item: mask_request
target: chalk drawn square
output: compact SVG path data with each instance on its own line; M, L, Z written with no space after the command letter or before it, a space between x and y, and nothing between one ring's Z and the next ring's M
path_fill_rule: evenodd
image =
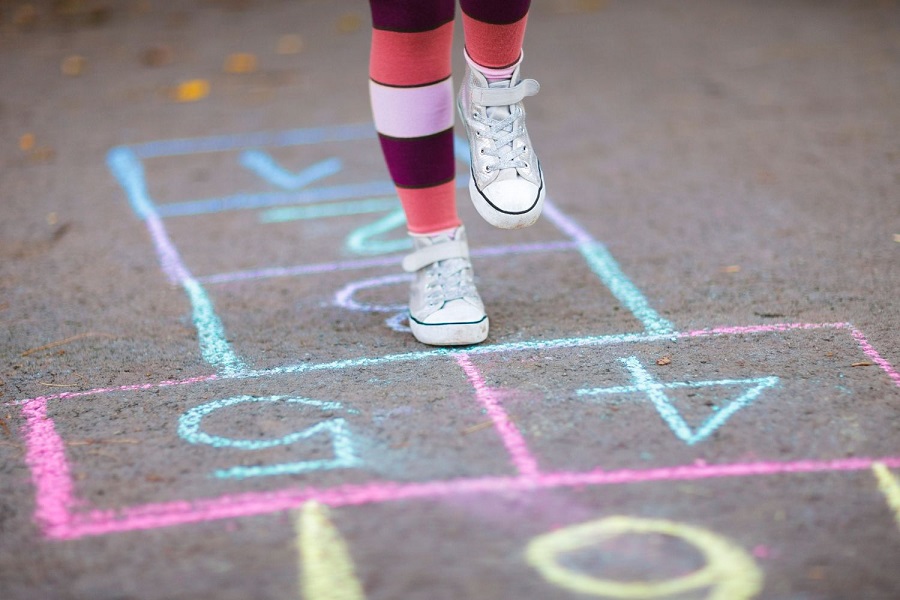
M237 352L231 343L252 338L252 332L231 334L250 320L246 312L285 315L275 320L277 332L297 331L298 317L316 314L316 307L278 307L277 297L308 299L310 295L281 286L279 294L256 295L253 285L259 281L313 275L332 275L347 271L367 274L376 268L397 274L404 246L403 215L390 197L371 197L376 193L394 193L390 181L364 181L309 188L322 180L341 175L343 161L330 148L352 141L351 149L368 139L376 156L372 126L349 126L157 142L113 148L107 160L137 214L146 221L162 270L170 282L182 286L189 300L202 356L222 374L233 375L247 370L253 364L269 367L289 361L304 349L287 346L287 352L271 353L269 347ZM472 247L472 255L480 269L496 260L504 266L484 279L502 282L494 322L501 344L520 336L596 335L623 330L665 334L674 331L674 325L655 311L638 287L631 282L604 245L547 199L541 223L525 232L493 232L497 239L518 239L517 243ZM191 181L220 180L210 175L213 153L233 168L237 164L280 192L239 192L230 196L158 202L147 176L175 177L165 169L190 169L195 157L202 166L181 182L189 189ZM328 336L340 330L329 320L324 328L299 328L302 337L320 337L324 343L313 347L320 351L354 346ZM284 160L272 154L297 146L322 158L298 171L283 164ZM540 317L542 291L575 290L550 300L570 303L554 311L555 320ZM224 297L237 299L237 307L229 306L207 288L229 283L241 286L241 290L227 289ZM285 219L268 214L276 209L290 212L306 224L284 227ZM373 220L353 207L378 205L373 212L389 212ZM390 328L402 330L402 312L383 319ZM150 172L146 163L165 159L171 162L162 172ZM557 268L561 260L570 263L572 254L584 272ZM535 281L540 275L575 277L569 282ZM510 259L516 256L546 263L535 269ZM469 157L463 141L453 149L462 163ZM249 209L264 209L254 226ZM229 185L244 186L226 168ZM463 170L456 182L464 187L467 176ZM260 360L266 353L276 357L274 363ZM534 329L534 324L548 325L552 330ZM504 315L515 315L515 321L504 322ZM491 289L483 291L490 305ZM412 343L408 335L400 345ZM346 253L366 256L347 258ZM530 318L527 310L539 311ZM275 223L280 229L265 229Z
M296 508L311 499L336 507L418 499L466 499L487 494L656 482L664 484L680 481L868 470L877 464L900 469L893 431L881 431L895 421L878 412L886 395L900 395L900 373L876 351L860 331L845 323L726 327L662 335L639 334L480 347L461 352L436 351L295 366L293 373L257 372L236 380L214 376L60 394L21 401L26 458L35 488L35 521L47 538L68 539L276 512ZM458 370L448 370L444 385L469 391L431 390L437 396L410 405L427 418L427 426L416 428L414 418L399 428L384 420L372 438L412 449L410 462L393 462L378 478L348 475L351 469L327 471L329 479L314 483L260 484L265 478L243 479L236 491L234 481L194 475L221 466L209 458L177 474L154 474L152 458L121 436L150 433L176 440L174 423L185 410L227 393L246 394L248 387L261 396L314 394L334 383L327 376L311 379L313 386L300 390L290 375L340 373L346 377L369 377L368 384L391 380L372 368L435 362L455 363L465 375L465 385ZM739 435L732 439L711 439L721 453L713 462L702 457L703 445L687 446L660 426L657 438L635 440L624 423L615 431L589 428L604 422L600 413L573 415L571 404L581 386L624 382L606 374L587 380L567 381L588 365L601 374L623 357L634 357L646 365L661 352L673 352L673 365L681 364L673 348L706 355L687 375L707 377L725 366L709 359L722 349L702 342L733 344L744 351L747 372L773 366L772 358L815 357L828 345L837 365L814 362L790 383L806 397L780 399L792 427L816 425L823 439L813 447L779 449L762 444L748 432L777 430L778 419L756 416L753 430L733 428ZM121 448L133 446L131 460L101 473L79 471L78 440L89 450L94 442L75 437L85 429L81 417L109 410L109 430L96 433L118 437ZM468 450L492 459L487 474L470 476L464 456ZM567 434L566 452L555 452L541 441ZM827 367L837 371L844 400L835 397ZM616 443L627 459L612 460L603 450ZM838 407L831 416L813 420L820 408L830 402ZM571 367L552 377L547 357ZM871 368L855 370L851 361L863 354ZM508 380L509 361L517 360L518 376ZM834 430L834 418L843 419L851 431ZM654 418L653 410L645 404L639 418ZM421 382L413 369L402 384ZM420 448L438 449L430 456L415 455ZM149 395L125 402L134 391ZM434 446L431 433L436 427L441 434ZM87 423L100 429L103 420L92 419ZM547 369L547 374L536 380L535 372Z
M455 362L439 358L417 366L427 368L432 380L423 388L419 370L388 365L306 374L272 375L264 378L212 381L190 386L132 392L104 398L71 399L54 404L49 411L62 438L69 441L68 451L80 498L97 507L112 508L123 505L196 499L235 492L265 492L286 487L361 485L378 482L418 482L515 474L499 438L488 431L468 436L466 429L485 421L479 406L472 402L471 386ZM168 448L164 453L146 453L149 446ZM84 464L96 465L90 472L82 470Z
M473 358L490 386L497 389L509 414L543 470L631 469L752 460L834 460L854 456L880 456L895 451L898 433L894 406L876 401L890 395L900 398L897 387L880 369L851 367L867 358L851 335L831 330L800 331L761 333L748 336L689 337L599 348ZM796 432L803 431L806 443L798 445ZM646 378L645 386L635 384L635 374Z

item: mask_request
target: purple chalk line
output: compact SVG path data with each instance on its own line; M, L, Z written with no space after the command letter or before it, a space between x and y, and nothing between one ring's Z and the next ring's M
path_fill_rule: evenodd
M373 267L399 265L402 259L402 254L384 257L285 267L277 267L217 274L207 276L197 277L196 281L207 284L214 284L279 277L284 277L325 273L348 270L365 269ZM470 254L475 257L486 257L569 250L577 249L577 244L565 241L553 242L486 247L473 249Z

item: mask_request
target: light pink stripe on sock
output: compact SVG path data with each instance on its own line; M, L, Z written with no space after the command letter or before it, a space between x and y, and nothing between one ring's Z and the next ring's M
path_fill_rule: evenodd
M464 55L466 60L470 67L476 69L482 73L489 82L510 79L518 66L521 64L523 56L520 54L519 59L514 63L508 66L500 68L494 68L482 66L474 61L464 48Z
M452 127L454 122L453 103L453 80L449 78L435 84L426 86L403 88L384 86L370 80L370 94L375 125L378 132L385 135L398 138L413 138L426 136L438 133Z

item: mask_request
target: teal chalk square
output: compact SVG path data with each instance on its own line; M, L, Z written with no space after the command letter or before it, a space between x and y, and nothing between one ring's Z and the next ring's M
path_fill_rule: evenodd
M311 487L318 489L383 482L423 482L510 475L516 474L500 438L482 423L488 421L464 372L450 356L438 356L413 363L394 363L306 373L274 374L71 399L53 403L48 410L62 439L121 440L112 454L90 445L71 445L67 450L78 496L97 509L217 497L246 492L262 492Z

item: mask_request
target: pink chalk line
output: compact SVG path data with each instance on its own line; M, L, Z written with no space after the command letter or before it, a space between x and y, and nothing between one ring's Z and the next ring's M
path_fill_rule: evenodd
M676 337L685 338L703 337L723 335L736 335L760 333L770 333L797 330L834 329L849 329L856 331L850 323L782 323L778 324L713 328L690 331L685 333L676 334Z
M858 343L863 352L872 359L873 362L883 369L892 380L900 387L900 373L886 360L880 355L859 330L853 328L850 333Z
M70 519L70 510L73 504L74 491L63 440L56 431L54 421L47 416L47 400L36 400L24 406L22 412L26 419L23 434L26 444L25 460L31 471L32 480L35 486L36 505L34 519L47 528L52 528L66 525Z
M536 460L529 450L524 438L521 433L509 417L497 395L498 390L489 387L485 381L482 374L472 362L467 354L463 353L455 355L456 361L464 371L469 381L475 389L476 398L492 421L495 429L507 450L514 465L523 477L533 477L539 475L539 468Z
M36 490L35 520L46 536L57 539L71 539L85 536L268 513L293 508L310 499L337 506L444 496L454 494L511 491L570 486L595 485L800 473L865 470L878 461L892 468L900 468L900 457L862 458L821 461L767 462L715 465L694 465L640 470L540 473L519 432L509 420L495 394L465 354L454 355L476 389L476 396L489 413L521 474L517 477L490 477L407 484L388 482L342 486L321 490L306 488L251 493L190 501L185 500L102 511L72 512L80 503L75 494L63 442L47 412L47 403L52 400L187 384L220 379L216 374L182 380L104 388L80 392L68 392L13 402L21 405L26 422L23 426L27 462ZM860 331L845 323L825 324L784 324L742 327L724 327L674 334L679 338L686 338L828 328L849 330L864 352L900 387L900 374L871 345Z
M791 324L780 324L702 329L662 336L654 336L640 337L638 333L634 338L613 341L603 338L608 345L654 341L659 339L712 337L726 335L735 335L778 332L796 330L835 329L849 329L860 344L862 350L869 356L896 381L900 384L895 371L888 362L879 356L876 350L866 341L862 333L848 323L820 323L816 324L795 323ZM47 400L57 400L118 392L143 390L202 382L223 378L214 374L179 380L168 380L156 383L136 384L114 387L107 387L75 392L67 392L8 402L4 406L24 405L31 402ZM281 371L271 370L254 372L254 376L260 376ZM479 355L490 352L491 346L479 346ZM595 345L598 338L586 338L585 346ZM566 347L579 345L574 343L565 345Z
M49 522L37 519L47 537L58 539L73 539L85 536L137 530L143 530L216 520L265 514L296 508L311 499L333 507L362 505L386 502L422 499L434 499L454 495L524 491L593 485L611 485L710 479L734 477L869 470L876 461L892 468L900 467L899 457L859 458L824 461L765 462L714 465L700 464L642 470L621 469L616 471L560 472L532 476L475 478L417 483L382 482L321 489L307 487L265 492L255 492L191 501L176 501L109 510L96 510L80 514L72 514L68 520Z
M114 387L98 388L77 392L66 392L6 403L6 405L23 405L35 402L44 402L50 400L57 400L75 398L116 392L135 391L185 385L216 380L221 378L218 374L194 377L182 380L167 380L155 383L137 384L126 385Z

